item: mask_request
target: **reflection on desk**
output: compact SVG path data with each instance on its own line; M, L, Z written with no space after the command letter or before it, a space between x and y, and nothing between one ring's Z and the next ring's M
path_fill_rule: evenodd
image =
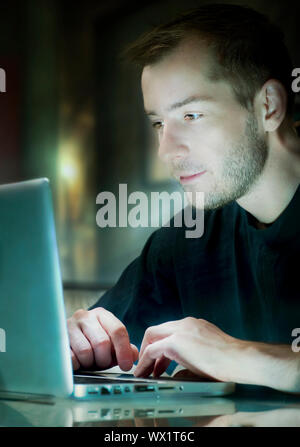
M148 397L141 399L122 399L118 400L80 401L73 399L64 399L36 402L0 399L0 426L21 427L29 426L38 427L63 427L82 426L115 427L237 427L276 427L283 426L300 427L300 397L272 391L257 387L252 387L251 393L243 392L246 388L241 386L236 394L229 397L216 397L201 398L197 397L157 399Z

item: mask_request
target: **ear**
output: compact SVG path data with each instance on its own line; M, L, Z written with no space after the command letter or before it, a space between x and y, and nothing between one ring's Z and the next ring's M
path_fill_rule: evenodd
M260 92L260 96L262 109L262 117L264 130L267 132L271 132L276 130L280 126L286 115L287 101L287 93L283 85L277 80L273 79L269 79L263 86Z

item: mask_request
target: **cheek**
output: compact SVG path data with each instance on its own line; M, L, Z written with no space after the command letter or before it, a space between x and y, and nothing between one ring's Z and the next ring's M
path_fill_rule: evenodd
M224 151L224 144L227 139L228 141L228 134L222 126L212 122L208 122L202 124L194 128L191 133L191 144L193 155L207 162L212 161L220 156Z
M240 141L244 134L245 122L245 118L241 117L240 114L229 119L224 116L217 119L207 119L193 129L191 133L191 137L193 140L193 152L200 152L204 156L210 158L219 158L223 155Z

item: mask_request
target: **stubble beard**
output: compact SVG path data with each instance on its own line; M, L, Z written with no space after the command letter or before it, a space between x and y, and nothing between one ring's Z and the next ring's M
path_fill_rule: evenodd
M222 173L211 190L204 193L204 209L206 210L219 208L239 199L250 191L260 176L265 166L268 155L268 147L264 139L260 136L256 119L254 113L249 113L245 126L245 131L241 141L235 146L230 149L223 162ZM197 207L196 191L201 192L201 187L196 185L188 191L193 192L192 197L192 202L193 206Z

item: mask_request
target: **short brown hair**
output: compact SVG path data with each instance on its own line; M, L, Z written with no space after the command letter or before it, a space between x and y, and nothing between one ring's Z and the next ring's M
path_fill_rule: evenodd
M248 109L252 108L255 94L269 78L274 78L281 82L285 88L288 96L287 113L293 114L294 94L291 88L291 82L290 78L293 67L292 62L285 44L282 31L264 15L250 8L237 5L225 4L208 4L182 14L170 22L158 26L143 35L126 49L125 53L128 58L142 68L157 62L178 46L183 39L194 33L209 44L217 60L210 77L214 79L227 79L231 85L238 101Z

